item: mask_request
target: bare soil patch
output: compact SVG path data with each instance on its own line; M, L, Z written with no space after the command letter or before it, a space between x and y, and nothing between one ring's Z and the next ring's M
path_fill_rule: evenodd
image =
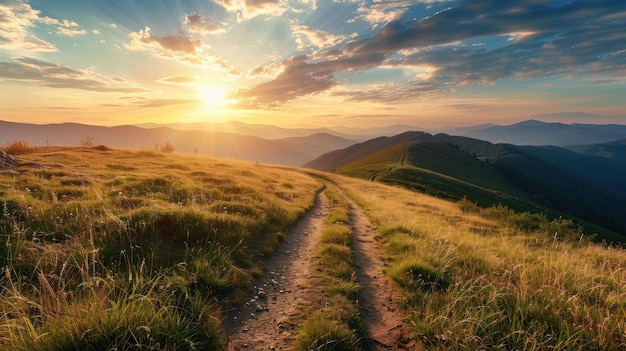
M278 350L290 348L297 329L297 325L292 325L288 322L299 313L298 305L308 305L311 301L310 296L317 293L310 283L313 272L311 261L324 226L324 222L329 210L329 203L327 197L323 194L318 194L314 206L285 237L279 248L266 264L266 269L264 274L253 282L254 290L245 305L226 314L223 325L229 340L228 350Z
M349 206L355 252L355 259L358 266L357 273L357 279L361 285L361 291L359 300L361 319L367 333L369 348L373 350L413 350L418 348L416 341L411 338L410 333L402 318L402 313L398 308L396 291L393 284L383 271L387 265L383 259L383 249L378 237L363 209L353 201L347 198Z

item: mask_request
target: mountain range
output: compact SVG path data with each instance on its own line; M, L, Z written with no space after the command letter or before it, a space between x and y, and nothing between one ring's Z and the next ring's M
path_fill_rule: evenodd
M35 146L53 145L58 146L67 146L78 145L88 139L94 144L101 144L116 148L154 149L167 143L172 144L177 152L188 153L197 153L216 157L271 164L297 166L326 152L351 145L355 142L335 135L320 133L302 136L270 140L255 136L217 131L183 130L167 127L145 128L131 125L107 127L71 123L40 125L0 121L0 145L16 140L24 140Z
M579 145L604 143L626 138L626 125L609 124L605 125L551 123L534 120L529 120L507 126L491 125L483 125L474 127L462 128L447 128L442 131L448 134L465 136L488 141L495 143L507 143L519 145L549 145L558 146Z
M180 123L160 125L156 124L144 124L138 126L146 128L152 128L165 127L180 130L197 130L212 132L218 131L246 135L256 136L271 140L293 137L302 137L314 134L331 134L348 140L363 141L382 136L392 136L408 131L422 131L434 134L443 133L451 135L464 136L489 141L493 143L509 143L519 145L534 145L538 146L547 145L561 146L594 144L611 142L621 139L626 139L626 125L609 124L605 125L589 124L568 124L552 122L544 122L536 120L529 120L505 126L490 124L486 124L464 127L451 127L435 129L424 128L417 126L399 124L390 126L362 128L338 126L319 128L284 128L271 125L259 124L251 124L235 121L212 123Z
M180 124L163 126L156 125L103 127L72 123L41 125L0 121L0 145L23 139L33 146L99 144L117 148L154 149L168 143L174 146L176 152L200 154L246 161L292 166L301 166L399 185L453 200L466 198L483 206L501 203L520 211L545 212L555 216L574 217L586 223L595 231L626 236L626 126L549 123L531 120L508 126L484 125L450 129L466 136L410 130L411 126L397 125L385 128L343 128L291 129L237 122L197 125ZM518 144L494 142L518 140Z

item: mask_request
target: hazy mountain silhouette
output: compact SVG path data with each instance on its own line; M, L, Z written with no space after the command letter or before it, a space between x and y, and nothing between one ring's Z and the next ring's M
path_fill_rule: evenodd
M356 143L356 141L345 139L341 137L326 133L319 133L303 137L294 137L272 140L293 149L301 151L307 155L306 160L310 160L314 159L322 154L338 149L342 149Z
M91 138L93 143L119 148L154 149L156 145L163 145L168 142L174 145L176 152L201 154L247 161L296 166L316 157L330 148L345 146L354 142L339 137L321 134L291 139L269 140L253 136L222 132L212 132L188 130L178 130L164 127L154 128L143 128L135 126L119 126L111 127L93 126L75 123L52 124L42 125L8 122L0 121L0 145L16 140L25 140L35 146L53 145L66 146L79 145L82 139Z
M366 137L344 133L326 128L284 128L272 125L260 124L252 124L236 121L229 121L225 122L189 123L181 123L159 124L150 123L138 125L143 128L158 128L165 127L180 130L207 131L208 132L224 132L261 137L269 140L282 139L296 137L305 137L317 134L331 134L342 138L362 141L373 136L367 135Z
M567 146L566 148L581 154L591 155L608 159L621 160L626 160L626 139L616 141L607 143L586 145L581 145Z
M404 125L396 125L377 127L364 128L339 126L319 128L286 128L263 124L251 124L238 121L229 121L225 122L187 123L156 124L152 123L141 124L137 126L148 128L168 127L173 129L184 130L218 131L257 136L270 140L294 137L304 137L316 134L329 134L350 140L362 141L381 136L392 136L407 131L421 129L414 126Z
M610 142L626 138L626 126L612 124L604 125L551 123L534 120L526 121L507 126L488 126L476 128L471 127L467 128L449 129L445 131L449 134L453 134L471 137L488 141L495 143L509 143L519 145L553 145L558 146L592 144Z

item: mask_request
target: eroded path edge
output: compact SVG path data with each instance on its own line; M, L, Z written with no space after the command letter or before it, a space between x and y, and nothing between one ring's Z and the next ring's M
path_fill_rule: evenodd
M361 319L368 337L367 346L373 350L415 350L418 344L412 339L407 326L402 319L403 314L398 308L397 293L392 281L385 274L383 269L388 265L384 260L384 249L377 234L364 210L344 193L346 199L349 205L350 220L353 233L353 242L355 253L355 260L358 266L357 271L357 279L361 285L359 302Z

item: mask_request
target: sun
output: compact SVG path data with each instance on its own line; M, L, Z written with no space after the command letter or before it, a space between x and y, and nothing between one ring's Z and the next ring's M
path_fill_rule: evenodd
M219 86L211 84L207 84L199 88L201 98L205 106L213 108L221 108L227 103L226 94L223 88Z

